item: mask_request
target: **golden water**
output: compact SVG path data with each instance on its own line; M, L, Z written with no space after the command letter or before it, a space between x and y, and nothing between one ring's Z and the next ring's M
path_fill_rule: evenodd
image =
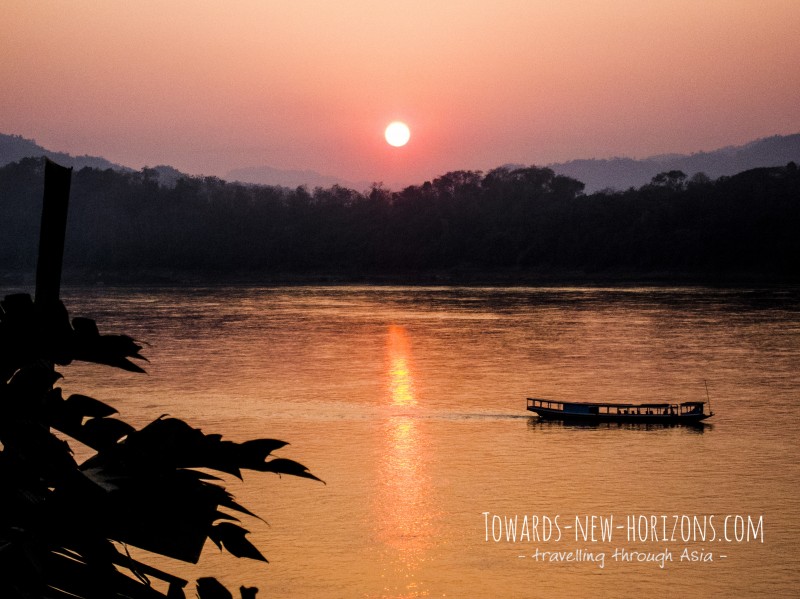
M292 442L279 454L301 461L328 484L252 473L230 487L241 502L268 520L244 523L271 564L233 559L209 545L198 567L180 569L186 575L216 574L231 587L257 585L266 597L636 597L647 596L724 597L798 596L800 537L800 479L797 406L800 387L800 293L796 290L512 288L302 287L267 288L155 289L67 289L64 297L72 314L96 317L105 332L126 332L147 343L148 375L134 375L82 364L64 368L66 391L90 393L115 405L127 420L142 425L165 412L236 440L270 436ZM714 416L704 428L619 426L577 427L539 422L525 411L525 396L602 401L705 400L707 380ZM593 516L613 517L612 540L585 538L575 524ZM537 551L604 554L604 561L542 562L531 557ZM762 524L755 539L736 541L733 517L724 539L727 515ZM493 540L493 517L517 519L518 541ZM612 559L615 549L672 557L672 561L625 562ZM558 518L561 539L543 539L542 517ZM684 549L711 555L712 562L681 561ZM666 525L667 541L649 527L651 515ZM684 514L698 523L683 540L680 525ZM627 529L629 517L639 526L644 515L644 539ZM526 522L531 538L518 539Z

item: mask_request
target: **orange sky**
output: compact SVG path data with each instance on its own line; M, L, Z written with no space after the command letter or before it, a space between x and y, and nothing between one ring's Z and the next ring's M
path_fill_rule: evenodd
M223 175L232 168L263 165L284 169L310 169L356 181L383 181L392 186L421 182L451 169L489 169L504 163L544 164L573 158L627 156L706 150L770 135L800 132L800 2L796 0L621 0L596 1L542 0L270 1L266 0L113 2L105 0L48 1L5 0L0 21L0 132L29 136L49 149L100 156L135 167L168 163L188 173ZM410 144L399 150L383 141L383 127L396 118L407 122L413 131Z

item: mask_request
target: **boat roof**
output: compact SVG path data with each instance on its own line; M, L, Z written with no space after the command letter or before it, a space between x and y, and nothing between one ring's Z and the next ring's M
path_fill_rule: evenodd
M539 401L543 402L565 404L589 406L627 407L637 407L652 408L667 407L673 405L680 405L684 406L693 405L701 405L707 403L703 401L669 402L651 403L634 403L612 402L589 402L547 399L537 398L527 398L533 401Z

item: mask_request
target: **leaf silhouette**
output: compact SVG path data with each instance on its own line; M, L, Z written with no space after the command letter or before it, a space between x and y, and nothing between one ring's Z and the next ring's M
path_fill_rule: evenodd
M219 581L214 578L208 577L204 577L197 580L196 588L199 599L233 599L232 595Z
M76 394L71 394L65 401L69 408L78 412L87 417L106 417L118 413L116 409L98 400L84 395Z
M320 482L324 482L313 474L303 465L293 460L282 458L277 458L263 464L258 470L265 472L273 472L279 474L286 474L316 480Z
M209 533L209 537L218 547L222 546L233 555L237 557L245 557L256 560L267 562L268 560L244 536L250 532L239 526L229 522L223 522L214 525Z
M132 426L120 420L108 418L92 418L85 423L81 428L82 438L78 439L94 449L102 449L115 444L123 437L131 433L136 430Z

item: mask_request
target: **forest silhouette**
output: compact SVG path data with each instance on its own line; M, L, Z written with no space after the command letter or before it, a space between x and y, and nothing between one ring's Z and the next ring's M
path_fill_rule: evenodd
M528 273L568 273L591 279L622 273L644 278L659 274L700 277L748 276L795 277L800 263L800 174L794 162L782 167L758 168L712 181L701 173L688 178L682 171L663 172L641 188L583 194L583 183L545 168L499 168L487 172L457 171L396 192L377 184L362 192L338 186L309 190L230 183L214 177L184 177L169 185L160 184L156 169L128 172L84 168L74 174L65 268L83 278L136 281L152 273L194 273L208 281L233 274L254 279L282 273L324 273L347 276L396 275L430 272L505 272L511 277ZM0 217L9 224L0 241L0 261L6 274L32 271L35 261L36 209L41 194L42 160L25 159L0 168Z

